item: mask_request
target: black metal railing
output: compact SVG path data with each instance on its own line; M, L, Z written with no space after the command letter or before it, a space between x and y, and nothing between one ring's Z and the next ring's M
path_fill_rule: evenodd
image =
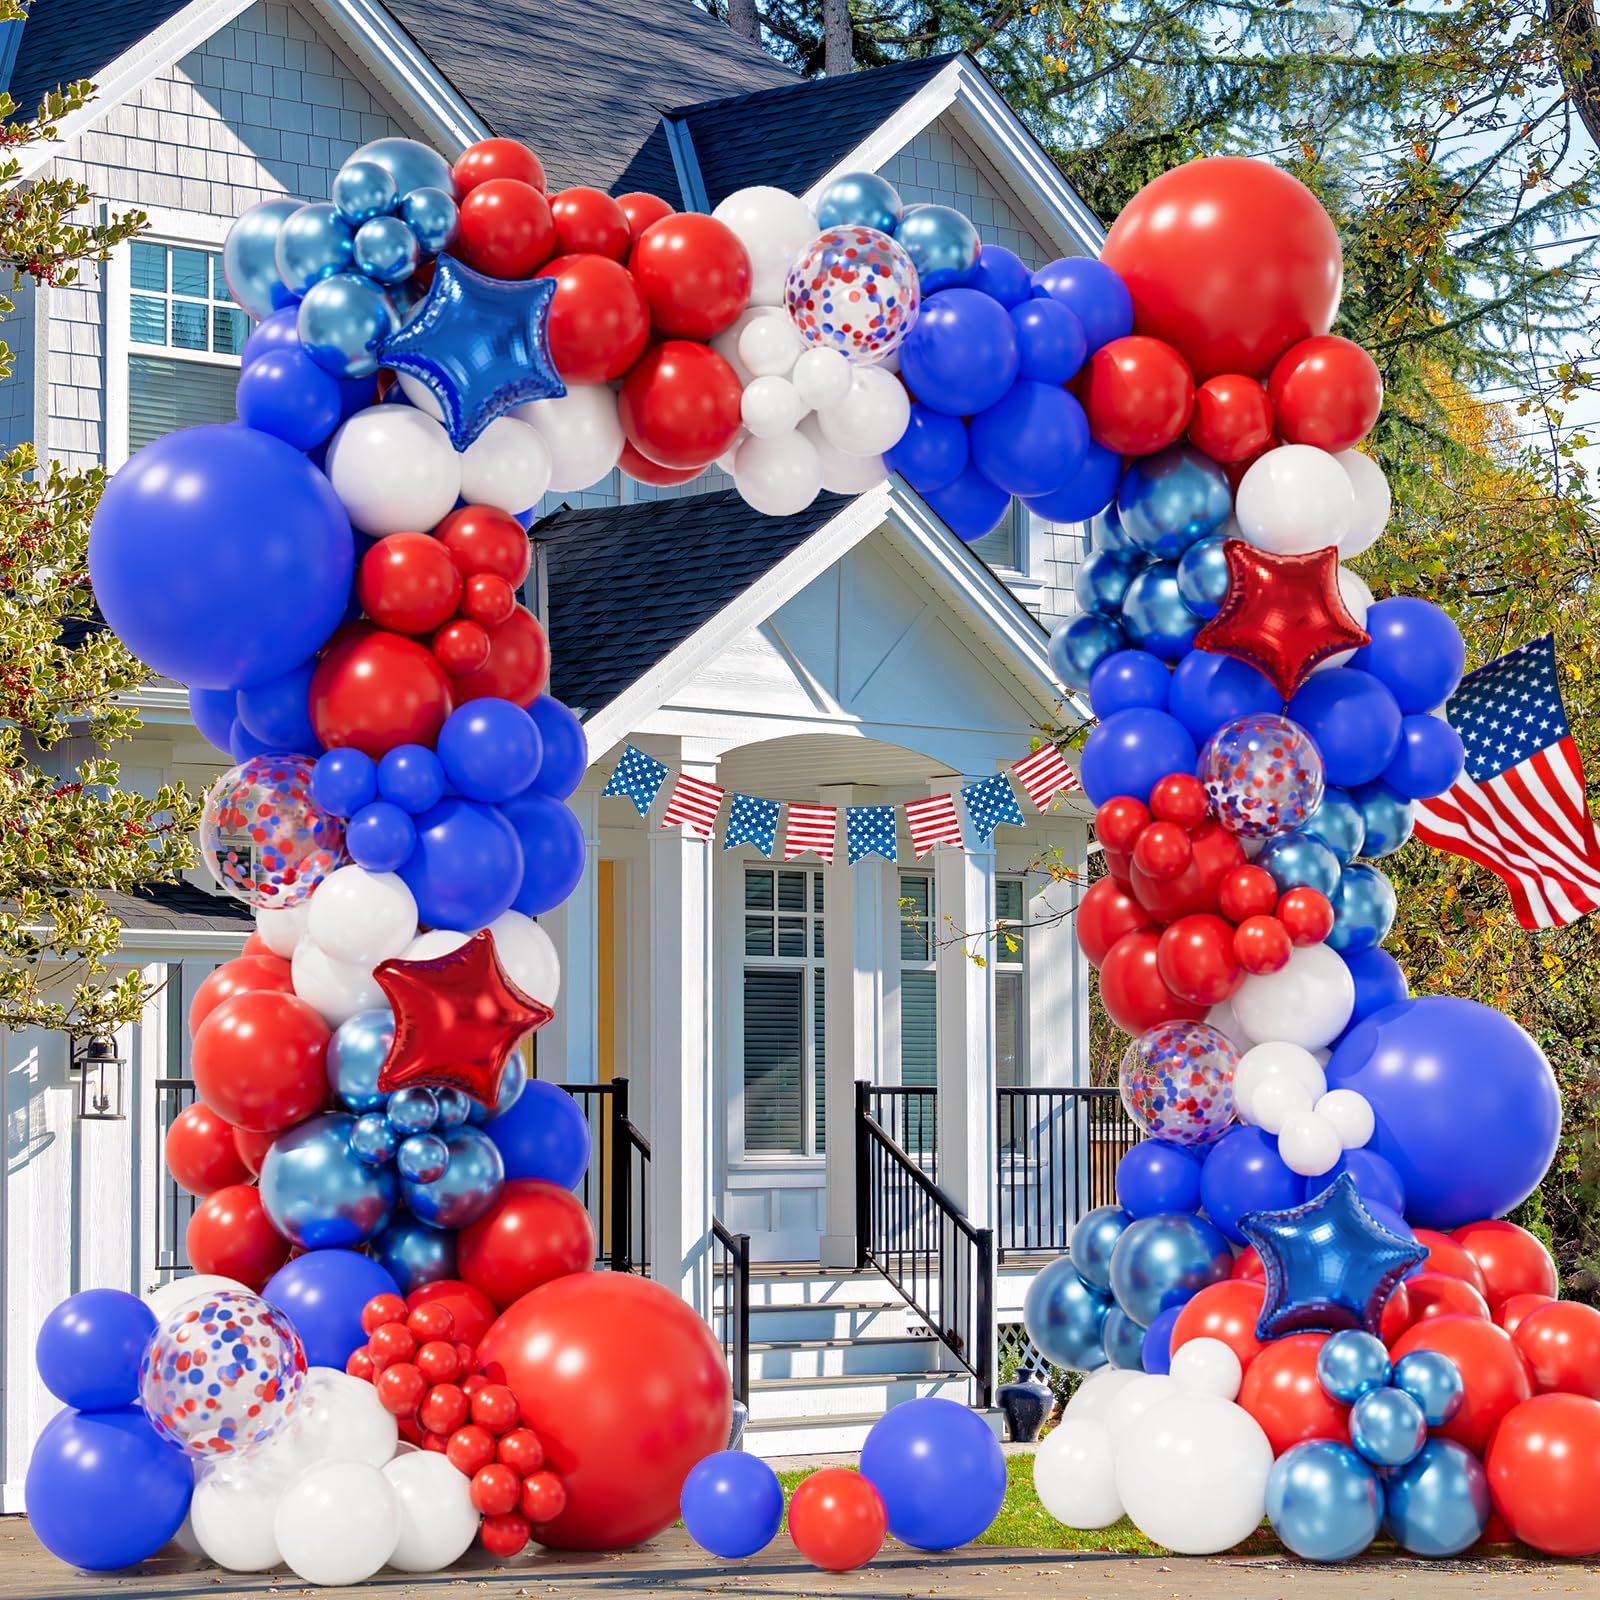
M869 1112L891 1139L931 1177L937 1181L938 1143L937 1091L933 1085L901 1086L866 1085Z
M629 1117L629 1080L620 1078L602 1083L570 1083L562 1085L583 1110L590 1135L590 1162L577 1192L591 1218L596 1236L597 1266L623 1272L647 1272L649 1261L649 1226L646 1176L651 1153L649 1141Z
M981 1406L991 1404L994 1382L994 1242L991 1230L975 1227L921 1166L893 1138L873 1114L871 1085L856 1083L855 1136L858 1264L874 1266L884 1275L977 1381Z
M713 1327L719 1338L729 1367L734 1397L748 1407L750 1395L750 1235L732 1233L715 1216L712 1221Z
M158 1163L154 1272L158 1283L164 1283L193 1270L187 1254L186 1229L199 1201L176 1183L162 1157ZM157 1146L158 1152L163 1151L167 1132L178 1115L197 1099L197 1091L191 1078L163 1077L154 1079Z

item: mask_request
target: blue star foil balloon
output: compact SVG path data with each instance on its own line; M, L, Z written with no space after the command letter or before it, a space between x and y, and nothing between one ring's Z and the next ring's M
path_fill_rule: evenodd
M404 324L381 343L378 356L383 365L419 379L438 398L451 442L457 450L465 450L493 420L522 403L565 395L566 389L553 364L548 347L547 324L556 282L548 278L511 282L487 278L443 254L426 297Z
M1377 1336L1385 1303L1405 1273L1427 1255L1425 1247L1396 1235L1376 1220L1360 1199L1353 1179L1346 1172L1313 1199L1286 1210L1254 1213L1241 1218L1237 1226L1261 1256L1266 1278L1266 1294L1257 1328L1258 1338L1268 1340L1303 1331L1335 1331L1356 1326Z

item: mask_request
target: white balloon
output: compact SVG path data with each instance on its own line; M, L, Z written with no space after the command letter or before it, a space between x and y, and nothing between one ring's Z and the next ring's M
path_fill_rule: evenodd
M1042 1442L1034 1456L1033 1483L1043 1508L1056 1520L1071 1528L1094 1529L1108 1526L1123 1516L1123 1506L1116 1489L1114 1452L1110 1432L1100 1419L1066 1419Z
M279 1564L282 1558L274 1531L276 1511L290 1478L282 1473L255 1470L236 1474L213 1470L198 1477L189 1509L195 1540L204 1556L227 1571L243 1572L265 1571Z
M1343 1149L1363 1148L1369 1141L1375 1129L1375 1116L1370 1102L1360 1092L1347 1089L1336 1089L1317 1099L1314 1108L1317 1114L1332 1124L1338 1133Z
M297 948L292 958L291 976L295 994L314 1008L332 1028L362 1011L390 1009L390 1001L376 981L371 964L351 963L336 960L307 937Z
M400 1505L396 1492L382 1471L358 1461L329 1461L306 1469L287 1487L278 1504L273 1530L285 1564L300 1578L309 1583L333 1587L360 1584L389 1562L401 1533Z
M733 477L738 448L752 435L741 425L735 435L734 442L715 461L715 467L728 477Z
M1184 1392L1209 1394L1230 1401L1236 1398L1242 1385L1243 1369L1239 1356L1228 1345L1217 1339L1203 1337L1190 1340L1181 1346L1171 1357L1170 1375Z
M1246 977L1232 998L1233 1007L1246 1032L1255 1039L1285 1041L1310 1050L1329 1044L1344 1029L1355 1007L1354 979L1340 956L1323 944L1294 949L1286 966L1274 974Z
M614 391L605 384L573 385L564 396L523 404L512 411L511 416L535 429L544 440L552 460L548 491L564 493L585 489L605 479L617 465L625 442Z
M746 368L758 379L763 376L786 377L793 369L806 348L805 340L788 316L771 316L754 319L742 332L739 342L739 355Z
M851 363L842 352L830 348L816 347L806 351L796 363L791 379L804 405L812 409L820 409L843 399L850 387Z
M527 424L507 415L493 420L461 455L461 497L469 503L491 506L513 514L533 508L549 487L552 475L552 454L541 433Z
M799 423L799 432L812 443L817 452L824 489L834 493L861 494L887 480L888 470L881 455L852 455L838 449L824 436L817 415L808 415Z
M1253 1043L1238 1017L1231 999L1214 1005L1208 1012L1204 1020L1207 1024L1223 1034L1243 1053L1249 1051ZM1235 1081L1235 1102L1239 1105L1236 1072Z
M751 437L740 446L735 461L734 481L742 497L757 511L771 516L787 516L806 508L821 489L821 470L816 450L801 433L792 432L777 438L766 439Z
M528 996L547 1005L554 1005L559 994L561 978L560 960L553 942L544 929L531 918L515 911L507 911L489 925L497 953L509 976Z
M309 901L303 901L298 904L283 908L262 908L255 912L256 928L272 953L286 959L291 957L296 947L304 936L309 915Z
M1116 1368L1106 1365L1087 1374L1067 1403L1063 1413L1064 1418L1079 1420L1104 1420L1113 1401L1125 1389L1145 1375L1136 1370Z
M1274 1077L1284 1076L1302 1085L1309 1105L1326 1092L1326 1077L1314 1056L1302 1047L1282 1041L1272 1041L1247 1048L1234 1074L1234 1098L1241 1117L1248 1122L1255 1122L1254 1098L1259 1088Z
M1137 1375L1137 1381L1120 1390L1105 1410L1104 1420L1114 1443L1118 1445L1133 1423L1147 1411L1165 1404L1180 1392L1171 1375Z
M1392 509L1392 496L1385 476L1378 464L1368 456L1356 450L1347 450L1333 456L1346 474L1354 495L1355 512L1349 529L1339 543L1341 559L1350 559L1371 547L1382 534Z
M429 387L416 377L403 372L396 374L400 388L410 403L436 421L443 422L444 416L442 407L437 397Z
M388 1564L399 1571L434 1572L449 1567L466 1552L478 1530L479 1514L472 1504L469 1480L440 1453L413 1451L392 1460L381 1470L396 1494L401 1530Z
M192 1274L185 1277L175 1278L151 1291L143 1297L145 1304L149 1306L159 1323L164 1323L171 1314L192 1302L222 1291L252 1295L256 1292L237 1281L220 1275L208 1274Z
M192 1514L186 1514L184 1521L171 1541L186 1554L199 1558L204 1554L194 1533Z
M341 426L328 446L325 471L354 526L373 536L434 526L455 504L461 492L461 461L442 425L413 407L383 403L357 413Z
M407 960L427 960L448 954L464 945L472 935L466 933L447 929L434 929L419 934L407 945L402 957Z
M1256 1086L1251 1096L1249 1121L1269 1133L1278 1134L1291 1116L1312 1110L1313 1096L1306 1086L1296 1078L1281 1074L1268 1078Z
M804 201L786 191L771 186L751 186L728 195L711 213L739 238L752 262L751 301L754 305L777 306L783 304L785 282L790 265L820 232L814 215Z
M1346 472L1332 455L1312 446L1289 444L1267 451L1246 471L1235 496L1235 514L1245 538L1257 547L1280 554L1303 554L1337 544L1353 525L1356 510L1355 495Z
M1137 1418L1117 1444L1116 1480L1127 1514L1142 1533L1155 1542L1181 1554L1214 1554L1238 1544L1259 1526L1265 1514L1266 1483L1273 1465L1272 1447L1261 1427L1243 1408L1211 1394L1182 1393Z
M795 387L787 378L779 376L758 376L742 391L741 414L744 425L750 435L760 438L778 437L793 430L803 414L803 407Z
M711 348L728 362L738 378L742 388L748 385L756 375L744 363L739 353L739 347L745 330L761 318L780 318L788 322L787 312L780 308L753 305L740 313L733 323L710 341Z
M824 436L838 449L848 454L866 456L881 455L900 440L909 422L910 402L906 390L897 378L880 367L853 366L849 390L842 399L817 412Z
M1331 1170L1340 1158L1343 1148L1338 1127L1332 1120L1311 1109L1295 1112L1286 1120L1278 1136L1278 1150L1281 1158L1291 1171L1306 1177L1319 1176Z
M325 1461L353 1461L378 1469L392 1459L399 1439L397 1420L379 1403L375 1386L331 1367L311 1367L303 1387L297 1421L283 1444L299 1470Z
M369 967L400 954L417 934L417 905L407 884L395 873L373 873L355 864L340 868L323 880L312 896L307 933L312 942L337 961Z
M1375 601L1370 588L1362 577L1352 569L1340 565L1337 575L1340 596L1346 609L1359 626L1365 627L1368 610ZM1313 673L1347 665L1357 651L1353 648L1337 652L1312 668Z

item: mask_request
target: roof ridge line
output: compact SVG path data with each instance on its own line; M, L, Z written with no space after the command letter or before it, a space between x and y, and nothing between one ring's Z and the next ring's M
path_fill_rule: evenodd
M934 56L914 57L880 66L857 69L848 74L831 77L798 78L793 82L672 108L661 113L663 117L680 118L731 105L748 103L768 97L844 83L876 75L905 73L915 68L943 67L966 53L962 50L952 50Z

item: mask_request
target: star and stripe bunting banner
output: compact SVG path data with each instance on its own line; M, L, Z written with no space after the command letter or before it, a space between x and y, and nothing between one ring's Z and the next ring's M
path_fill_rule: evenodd
M919 860L938 845L943 844L964 850L960 823L955 810L954 797L947 793L921 800L903 803L915 856Z
M603 795L625 797L632 802L641 816L646 816L670 769L665 763L629 743L602 791Z
M733 797L723 848L727 851L747 842L769 859L774 849L780 810L780 802L736 793Z
M846 834L848 861L852 865L870 855L876 854L891 862L896 861L896 807L892 805L865 805L846 807Z
M708 840L714 838L716 821L725 792L721 787L685 773L680 773L670 796L662 821L664 827L684 826L697 835Z
M1012 764L1011 771L1038 812L1044 814L1058 792L1071 793L1081 788L1078 778L1066 762L1060 750L1053 744L1046 743L1031 754Z
M961 793L968 817L980 842L987 842L1001 823L1023 826L1025 818L1006 775L1002 773L962 787Z
M838 810L831 806L793 803L789 806L783 859L787 862L811 851L830 866L834 860Z

